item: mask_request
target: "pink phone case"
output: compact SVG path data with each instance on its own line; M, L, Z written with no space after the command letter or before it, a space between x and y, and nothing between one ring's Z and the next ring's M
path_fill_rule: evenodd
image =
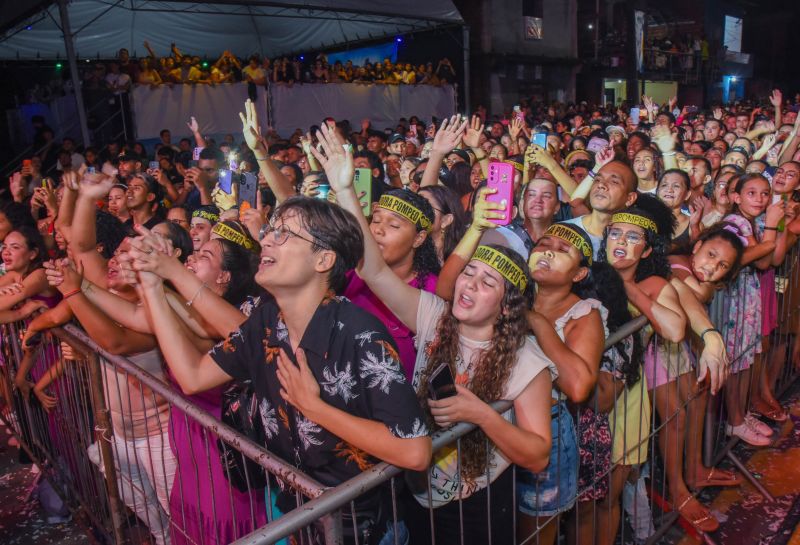
M514 166L506 163L494 162L489 164L489 171L487 183L487 187L498 190L487 197L487 201L501 203L505 202L505 219L491 219L490 221L498 225L508 225L511 221L511 216L513 204L514 180Z

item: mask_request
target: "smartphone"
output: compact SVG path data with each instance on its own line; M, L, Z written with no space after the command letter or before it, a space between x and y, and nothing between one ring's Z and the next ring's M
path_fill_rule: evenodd
M244 172L239 179L239 188L237 202L237 206L241 208L243 203L247 203L252 208L257 208L257 200L258 180L256 174L249 172Z
M514 118L519 119L517 120L522 121L524 116L519 105L515 105L513 108L513 112Z
M630 110L630 116L632 124L637 125L639 124L640 120L640 108L638 107L632 107Z
M220 169L219 173L218 186L221 190L227 194L232 194L233 173L231 170L225 169Z
M498 225L507 225L511 222L514 188L514 166L508 163L494 162L489 164L489 170L487 182L487 187L496 189L495 193L488 196L486 201L499 203L504 205L503 210L496 210L505 214L505 219L490 219L489 221Z
M160 167L160 163L157 161L150 161L148 167L149 170L154 170L159 168Z
M195 161L199 161L201 152L205 148L201 147L194 147L193 149L192 160Z
M365 168L356 168L354 176L354 189L360 201L362 212L365 216L369 216L371 210L372 196L372 173L371 169ZM364 194L362 198L362 193Z
M408 135L413 138L417 138L417 128L416 124L411 124L408 131Z
M547 149L547 133L534 133L532 136L531 142L536 145L542 147L543 149Z
M321 184L315 189L318 193L314 198L321 200L329 200L330 188L330 184Z
M238 154L234 152L231 152L228 156L229 169L233 171L239 170L238 169L239 165L238 158Z
M44 188L49 188L50 178L43 178L41 182L41 187Z
M435 400L439 400L454 396L457 394L455 383L450 367L447 363L443 363L436 368L428 379L428 398Z
M690 105L692 106L687 106L686 111L687 109L687 113L697 113L698 109L698 107L694 105Z

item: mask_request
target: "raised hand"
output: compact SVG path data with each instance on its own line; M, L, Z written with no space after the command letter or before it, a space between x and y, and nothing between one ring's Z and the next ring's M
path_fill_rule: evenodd
M778 89L774 89L769 99L774 108L778 111L780 111L782 107L783 103L783 97L782 92Z
M484 129L484 125L481 121L480 117L476 115L473 115L469 126L467 126L466 131L463 137L463 142L467 147L474 148L478 148L480 145L480 137ZM435 144L435 138L434 140L434 146Z
M674 150L676 145L676 139L668 127L662 126L656 126L652 132L652 139L658 148L662 153Z
M317 138L321 146L322 152L312 147L311 152L325 171L330 186L337 193L346 191L353 184L354 170L352 147L341 140L335 131L323 124L321 128L317 133Z
M605 147L598 151L595 155L595 172L613 160L615 156L614 148L610 145Z
M459 123L459 116L455 115L448 119L444 119L434 138L432 149L432 153L437 153L441 155L445 155L449 153L458 146L466 129L468 123L465 119L463 123Z
M80 196L86 198L94 200L100 200L106 197L113 185L114 179L102 173L87 173L80 182L79 192Z
M248 146L256 155L257 160L260 156L257 152L261 152L261 159L265 157L267 151L262 138L255 104L249 98L245 103L245 114L239 113L240 119L243 125L242 129L243 135Z
M526 168L531 165L541 165L547 168L553 165L554 161L553 157L548 152L546 149L536 144L531 143L526 150L524 160Z
M670 98L668 102L668 106L671 113L674 110L677 103L677 96L674 96Z
M187 126L193 134L199 132L199 125L195 117L191 116L190 120L187 124Z
M514 116L510 122L509 131L510 137L511 135L512 142L516 142L517 138L524 128L525 124L524 119Z
M26 189L21 172L14 172L9 178L9 190L15 202L21 202L25 199Z

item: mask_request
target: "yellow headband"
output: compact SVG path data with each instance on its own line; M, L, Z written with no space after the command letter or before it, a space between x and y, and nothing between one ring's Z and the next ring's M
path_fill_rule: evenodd
M654 221L646 217L636 214L625 212L612 214L611 223L618 223L618 222L636 225L646 230L650 230L657 234L658 233L658 229Z
M202 209L196 209L192 214L192 218L199 218L204 219L212 223L217 223L219 220L219 215Z
M259 245L252 239L221 222L218 222L212 229L212 233L222 238L253 252L259 251Z
M568 225L562 224L553 224L545 231L545 236L553 236L561 239L567 242L576 248L588 261L589 265L592 265L593 255L593 248L591 244L586 241L586 239Z
M424 230L430 232L432 228L432 220L425 215L421 210L404 200L393 195L382 195L379 200L378 207L394 212L409 220L412 224L417 225Z
M471 258L482 262L491 267L504 277L507 281L518 288L520 292L524 292L527 285L527 278L525 272L516 264L512 260L502 253L488 246L480 245Z

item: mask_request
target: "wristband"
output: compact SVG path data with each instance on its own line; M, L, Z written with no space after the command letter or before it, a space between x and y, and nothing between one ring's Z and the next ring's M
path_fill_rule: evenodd
M764 230L771 230L778 231L778 228L776 227L772 227L766 226L765 225Z
M266 161L268 157L267 156L261 157L258 156L254 154L257 161Z
M662 152L662 156L672 156L676 155L676 152L674 151L669 151L667 152Z
M63 294L62 299L65 300L69 299L69 298L78 294L82 292L81 288L80 287L76 289L69 292L65 294Z
M711 332L715 332L721 335L721 334L718 329L717 329L713 327L705 329L700 335L701 342L705 342L704 337L707 333Z
M593 178L598 174L592 169L588 171L587 176Z

